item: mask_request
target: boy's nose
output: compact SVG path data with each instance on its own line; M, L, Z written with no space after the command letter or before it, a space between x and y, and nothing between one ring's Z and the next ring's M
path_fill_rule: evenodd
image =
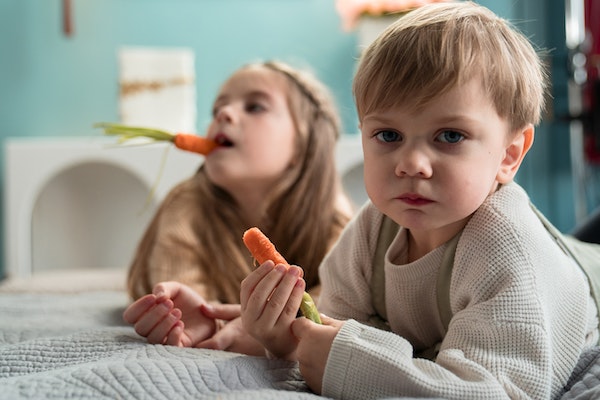
M395 172L398 177L412 177L429 178L432 174L432 166L429 157L424 152L412 149L412 150L403 151L399 154Z

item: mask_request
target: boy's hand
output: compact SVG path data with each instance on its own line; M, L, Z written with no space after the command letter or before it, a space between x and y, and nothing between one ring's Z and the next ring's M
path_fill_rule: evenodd
M275 266L272 261L266 261L242 281L240 295L241 299L242 321L245 330L268 350L273 355L280 358L290 358L295 350L298 342L291 331L291 324L295 319L304 293L305 283L301 277L303 272L299 267L291 266L288 271L284 265Z
M298 344L296 354L299 364L300 370L309 387L317 394L321 393L322 382L326 364L333 341L344 322L321 315L322 325L317 324L305 318L299 318L292 323L292 331L298 340Z
M200 309L201 305L206 303L203 297L189 287L178 282L163 282L155 286L152 294L144 296L133 303L124 311L123 317L126 322L133 324L136 332L140 335L146 337L149 343L160 344L165 344L183 347L192 347L213 335L217 329L215 319L205 316Z

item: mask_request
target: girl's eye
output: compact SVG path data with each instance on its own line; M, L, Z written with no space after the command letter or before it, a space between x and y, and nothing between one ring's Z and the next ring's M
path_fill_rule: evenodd
M260 112L266 110L266 106L265 108L261 103L254 102L250 102L252 103L248 103L245 108L247 112L252 113Z
M455 131L449 130L444 130L437 136L437 140L438 140L445 143L453 144L461 142L465 138L463 134Z
M378 132L377 132L375 136L379 141L386 142L393 142L401 140L401 137L399 133L394 131L388 130L382 130Z

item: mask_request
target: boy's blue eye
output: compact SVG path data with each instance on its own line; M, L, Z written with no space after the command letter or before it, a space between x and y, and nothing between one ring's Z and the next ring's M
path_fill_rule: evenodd
M393 142L401 140L401 137L399 133L394 131L388 130L383 130L376 133L376 135L377 139L383 142Z
M437 140L447 143L454 144L464 140L464 135L458 132L450 130L444 130L437 136Z

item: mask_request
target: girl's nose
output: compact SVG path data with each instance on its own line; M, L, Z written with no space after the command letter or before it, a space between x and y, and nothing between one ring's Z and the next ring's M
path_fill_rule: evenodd
M432 167L430 157L423 151L413 148L411 149L406 149L400 152L396 166L395 172L398 177L412 177L429 178L432 174Z
M225 105L220 107L215 116L215 120L219 122L233 122L235 118L235 113L233 105Z

